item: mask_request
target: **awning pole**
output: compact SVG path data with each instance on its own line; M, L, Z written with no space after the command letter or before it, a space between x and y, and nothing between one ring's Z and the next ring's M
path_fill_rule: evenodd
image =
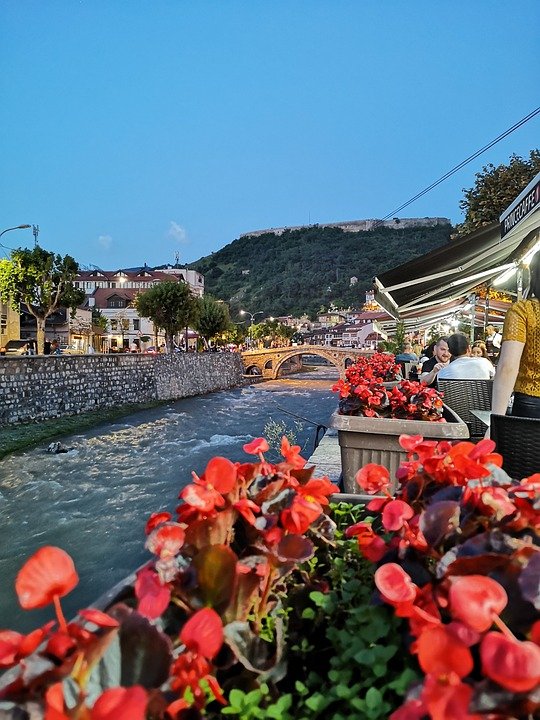
M522 300L523 294L523 266L520 264L517 269L517 301Z
M483 325L484 339L486 334L486 329L488 322L489 313L490 299L490 290L491 288L489 283L486 288L485 310L484 313L484 323Z
M471 346L475 340L475 328L476 306L476 294L472 293L470 297L471 307L470 311L471 315L471 319L470 338Z

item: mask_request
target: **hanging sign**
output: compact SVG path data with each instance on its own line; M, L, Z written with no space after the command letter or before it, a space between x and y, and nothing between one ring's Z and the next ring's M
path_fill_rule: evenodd
M540 177L537 175L506 211L500 216L501 239L505 236L536 209L540 206Z

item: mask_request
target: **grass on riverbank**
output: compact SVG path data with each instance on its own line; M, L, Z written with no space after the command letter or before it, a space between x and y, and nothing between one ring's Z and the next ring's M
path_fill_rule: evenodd
M74 434L126 416L136 412L164 405L167 401L156 401L146 403L125 405L117 408L101 409L88 413L53 419L36 423L26 424L0 428L0 459L9 454L27 449L62 436Z

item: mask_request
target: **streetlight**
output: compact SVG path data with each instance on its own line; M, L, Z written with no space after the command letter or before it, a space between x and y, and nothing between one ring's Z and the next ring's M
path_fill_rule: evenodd
M248 315L250 318L250 323L248 331L249 335L249 343L250 349L252 346L252 334L251 336L253 322L256 315L260 314L264 314L264 311L258 311L254 313L241 309L240 311L240 315Z
M7 232L18 229L27 229L31 227L31 225L29 224L22 224L17 226L9 228L8 228L0 232L0 237Z

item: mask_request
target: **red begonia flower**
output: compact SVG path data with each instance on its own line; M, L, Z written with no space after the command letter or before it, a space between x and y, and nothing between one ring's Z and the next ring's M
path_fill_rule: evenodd
M115 627L119 626L119 622L109 615L101 611L94 608L87 608L79 611L78 615L85 620L94 624L99 627Z
M299 455L301 448L297 445L291 445L286 436L283 436L281 442L281 454L285 461L295 469L301 469L307 462Z
M148 567L146 567L138 572L134 586L135 594L138 600L138 612L150 619L154 619L160 616L166 608L170 600L170 589L162 584L156 572Z
M53 546L46 546L41 548L27 560L18 573L15 583L15 588L21 607L25 609L41 608L53 602L55 597L62 597L67 594L78 584L79 578L72 559L64 550Z
M312 502L296 494L290 507L283 510L280 515L281 523L287 531L297 534L303 534L317 518L319 518L323 511L321 505L316 502Z
M142 687L137 685L128 688L120 687L111 688L102 693L95 702L90 714L91 720L145 720L146 716L146 708L148 699L146 690Z
M161 557L173 557L178 554L184 543L185 539L185 530L180 524L172 522L167 522L154 529L148 537L146 542L146 546L149 551Z
M55 622L50 622L42 628L37 629L27 635L23 635L15 631L9 630L0 631L0 667L9 667L15 664L25 657L31 654L40 644Z
M355 478L358 485L369 494L373 494L387 491L390 483L390 477L388 469L381 465L373 463L368 463L357 472Z
M45 647L44 654L55 657L56 660L61 662L74 653L77 648L77 641L64 631L58 631L50 636Z
M65 708L64 700L63 687L62 683L58 682L50 686L45 693L45 716L46 720L69 720L69 716L64 712Z
M217 456L211 459L208 463L205 470L204 477L205 483L211 486L221 493L225 494L231 491L235 485L237 477L236 465L226 458Z
M254 525L256 520L255 512L260 513L260 507L255 503L247 498L243 498L236 502L233 506L242 516L249 524Z
M417 640L416 645L419 663L424 672L439 676L453 672L460 678L467 676L472 670L474 665L472 655L468 647L452 633L448 631L444 625L438 625L426 629Z
M540 681L540 647L531 641L520 642L510 638L498 632L489 632L484 636L480 648L483 673L503 687L513 692L526 692L533 689Z
M415 598L417 593L417 587L412 581L409 575L405 572L401 566L396 563L386 563L378 568L374 575L375 584L383 597L389 604L395 605L412 602Z
M264 438L260 437L255 439L251 442L243 445L243 449L245 453L256 455L260 453L268 452L269 448L268 442Z
M156 512L151 514L145 526L145 534L148 535L159 525L163 523L167 522L172 519L172 515L168 512L163 511L161 512Z
M180 635L180 639L187 649L200 655L208 659L212 659L220 649L223 642L223 626L220 616L211 608L203 608L190 617L183 627Z
M422 694L422 699L432 720L482 720L484 716L469 713L468 711L473 691L472 687L460 681L457 676L451 674L438 678L432 675L426 677Z
M389 716L389 720L422 720L426 717L427 709L421 699L413 699L408 701Z
M374 533L370 524L361 522L346 529L345 533L346 537L357 537L358 545L361 552L364 557L372 562L377 562L383 557L387 550L384 540Z
M297 485L296 490L297 494L303 497L310 502L317 502L322 505L327 505L329 502L328 496L334 493L339 493L339 489L336 485L332 484L328 477L320 478L313 478L303 485Z
M382 514L382 522L385 529L389 531L396 531L402 528L405 521L413 517L414 513L413 508L402 500L392 500L385 505Z
M399 444L405 451L410 452L414 452L416 446L423 442L423 438L421 435L417 435L413 436L404 434L399 436Z
M505 590L498 582L486 576L478 575L469 575L453 579L449 593L450 609L454 619L460 620L473 629L479 632L483 632L489 629L493 623L493 617L500 614L508 602L508 598Z

